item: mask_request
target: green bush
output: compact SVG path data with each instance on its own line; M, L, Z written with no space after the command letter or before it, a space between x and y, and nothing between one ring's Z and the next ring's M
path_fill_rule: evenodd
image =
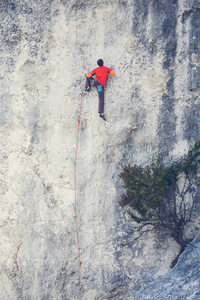
M130 212L131 216L135 221L139 223L147 219L151 218L152 210L155 210L163 200L166 188L169 183L164 179L168 169L157 160L152 162L150 166L146 166L145 168L135 165L132 167L129 165L124 167L124 169L120 176L124 181L124 187L126 190L126 194L123 194L120 202L121 206L129 205L137 214Z
M184 157L168 166L163 165L160 159L153 160L149 166L143 167L135 165L134 166L126 165L120 175L124 182L125 193L121 196L120 204L122 207L127 206L129 207L128 212L134 221L141 224L141 227L137 228L137 233L140 229L144 231L145 225L151 226L152 230L162 230L171 236L183 247L187 244L187 240L184 236L184 228L187 223L191 221L192 214L195 202L195 187L197 184L197 171L200 160L200 141L194 145L194 147ZM180 185L180 177L184 181L181 188ZM191 196L190 202L187 200L189 195Z

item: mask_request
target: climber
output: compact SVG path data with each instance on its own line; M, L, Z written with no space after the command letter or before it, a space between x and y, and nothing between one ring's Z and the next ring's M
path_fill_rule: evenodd
M102 58L97 61L98 66L99 66L90 73L86 75L86 87L85 91L89 92L91 87L91 86L95 86L97 88L99 99L99 109L98 111L101 118L106 121L106 119L104 113L104 88L105 88L108 75L109 72L111 74L109 75L115 76L115 72L109 68L104 66ZM96 78L93 78L94 75L96 75Z

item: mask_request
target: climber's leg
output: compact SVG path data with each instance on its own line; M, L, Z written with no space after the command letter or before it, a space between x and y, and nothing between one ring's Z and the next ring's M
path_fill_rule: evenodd
M106 121L104 113L104 86L100 84L97 80L94 80L94 86L97 88L99 100L99 107L98 111L100 115L100 117L104 119Z
M89 93L91 85L90 83L90 80L86 75L85 78L86 76L85 90L86 91L88 91Z
M94 85L94 78L89 78L86 76L85 75L86 78L85 91L89 92L92 85L93 87Z
M98 92L99 100L99 108L98 112L101 114L105 113L104 112L104 88L102 85L102 91Z

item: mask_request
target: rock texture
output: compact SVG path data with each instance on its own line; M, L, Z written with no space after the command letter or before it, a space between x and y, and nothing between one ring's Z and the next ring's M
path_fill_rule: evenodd
M74 163L78 115L85 74L95 68L97 59L102 58L106 66L115 65L116 78L109 78L105 96L105 109L107 123L98 117L98 104L96 90L84 95L81 122L77 167L77 210L82 266L81 272L82 300L113 299L131 299L143 285L167 273L173 260L179 251L178 245L172 240L163 240L154 235L131 246L132 237L129 232L132 224L126 213L117 205L122 191L122 184L118 176L125 163L146 165L157 152L167 162L185 153L194 142L200 140L199 127L199 78L200 72L199 49L200 40L199 29L200 3L196 0L46 0L0 0L0 28L1 32L0 71L1 108L0 112L1 140L0 150L1 162L1 249L0 293L3 300L27 299L70 300L79 299L79 270L74 211ZM196 235L198 226L191 229L191 237Z
M181 256L177 265L172 271L163 278L156 281L149 285L138 293L134 299L137 300L148 300L155 299L153 300L168 299L174 299L172 300L185 299L198 300L200 297L200 284L199 280L200 272L200 236L198 236L193 241L187 248Z

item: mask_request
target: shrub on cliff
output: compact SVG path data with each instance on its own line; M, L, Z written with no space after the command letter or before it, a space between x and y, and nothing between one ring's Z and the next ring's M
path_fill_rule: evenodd
M161 230L166 234L174 238L177 243L184 249L188 242L188 241L184 234L185 227L191 220L195 202L196 187L198 182L197 171L200 160L200 141L194 145L194 147L186 155L177 161L172 163L171 166L166 166L158 159L152 161L150 165L143 168L143 167L135 165L132 167L129 165L125 166L120 175L124 182L125 193L121 196L120 204L122 207L127 206L129 207L128 212L134 221L138 223L138 225L134 230L135 237L133 242L142 236L144 232L155 230Z

